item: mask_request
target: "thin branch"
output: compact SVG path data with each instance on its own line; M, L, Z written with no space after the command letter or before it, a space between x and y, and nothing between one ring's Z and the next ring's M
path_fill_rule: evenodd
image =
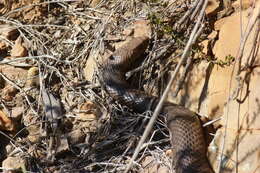
M168 93L170 90L172 83L176 77L182 64L184 63L187 58L187 56L192 45L195 39L194 38L198 30L202 20L203 19L206 6L207 6L208 0L205 0L201 11L195 26L194 27L188 42L185 48L180 61L177 66L173 74L172 75L170 80L159 102L144 132L142 136L128 165L125 171L125 173L126 173L130 170L134 160L136 159L141 148L143 144L151 130L156 119L159 114L165 100L166 100Z

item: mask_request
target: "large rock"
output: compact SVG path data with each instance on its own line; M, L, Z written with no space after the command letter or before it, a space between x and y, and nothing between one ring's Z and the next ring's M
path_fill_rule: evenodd
M259 51L252 66L243 71L237 77L238 62L237 57L240 44L240 12L233 15L223 19L218 23L219 35L219 39L216 43L213 52L218 62L222 61L227 63L227 57L235 57L236 64L233 62L229 65L220 66L216 64L213 66L203 62L199 65L195 65L187 78L186 82L178 96L175 100L181 103L195 111L213 118L223 118L219 123L223 126L218 131L212 146L211 161L215 170L217 171L222 150L224 147L221 166L224 168L222 173L233 172L245 173L260 172L260 142L259 138L260 120L260 92L259 88L260 84L260 54ZM247 62L250 51L255 44L253 41L255 31L259 26L255 25L246 43L242 60L242 67ZM250 9L242 12L243 30L244 32L250 16L249 13ZM259 0L253 11L258 12L260 9ZM232 94L239 90L239 94ZM241 78L239 84L237 78Z

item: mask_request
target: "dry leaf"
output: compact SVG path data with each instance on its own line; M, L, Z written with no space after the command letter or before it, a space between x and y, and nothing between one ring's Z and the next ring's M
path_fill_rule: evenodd
M4 42L0 42L0 53L2 53L6 51L7 47L5 43Z
M2 94L3 92L3 99L6 101L12 101L14 96L18 93L18 89L10 85L8 85L3 89Z
M17 39L18 35L19 37L19 33L17 29L18 28L8 25L1 25L0 28L0 35L5 38L9 40L13 40Z
M23 57L28 56L28 52L26 48L22 45L22 39L20 36L15 42L15 44L12 49L11 52L11 57Z
M45 113L47 119L51 124L52 131L55 133L58 129L59 120L62 118L62 113L60 101L54 97L51 93L48 92L44 89L42 89L42 97L44 105Z
M99 115L99 110L96 105L92 102L90 101L88 101L84 103L80 106L80 111L83 112L78 115L80 116L77 116L77 119L79 119L83 121L89 121L98 119Z
M89 6L92 8L96 7L100 2L102 0L92 0Z
M8 117L7 116L4 112L0 111L0 128L1 130L12 131L15 129L13 121Z

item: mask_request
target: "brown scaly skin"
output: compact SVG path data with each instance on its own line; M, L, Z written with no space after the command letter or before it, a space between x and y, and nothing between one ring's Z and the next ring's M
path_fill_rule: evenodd
M173 166L176 172L177 173L214 173L208 161L206 153L207 153L207 148L200 120L195 113L185 108L172 103L166 102L163 107L161 113L166 114L167 116L167 125L171 135L171 142L174 153L173 162ZM133 68L134 64L138 59L142 58L142 54L147 47L149 39L146 37L137 37L134 38L122 47L117 49L114 53L103 62L101 69L101 82L106 90L110 95L113 98L121 103L126 105L138 112L142 113L148 110L154 110L159 100L159 98L145 94L145 93L130 86L125 79L125 73Z

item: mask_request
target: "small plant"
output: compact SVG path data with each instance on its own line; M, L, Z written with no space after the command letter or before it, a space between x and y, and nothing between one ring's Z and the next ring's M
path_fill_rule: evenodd
M224 61L222 60L217 60L213 63L216 64L222 67L229 66L230 66L233 61L234 63L235 57L231 55L228 55L226 56Z

